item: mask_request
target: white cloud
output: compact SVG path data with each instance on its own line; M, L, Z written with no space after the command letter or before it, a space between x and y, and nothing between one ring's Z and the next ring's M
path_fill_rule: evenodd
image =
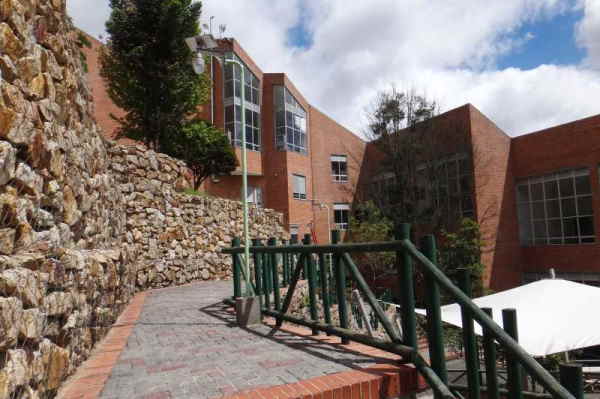
M265 72L285 72L312 103L358 133L364 127L363 112L378 91L393 83L402 88L414 88L439 101L444 111L470 101L511 135L517 135L598 113L600 108L592 99L600 97L600 71L591 67L600 67L600 2L596 0L512 0L492 1L470 0L353 0L204 0L203 23L213 14L215 33L219 24L227 24L227 36L235 36ZM578 42L589 52L585 65L573 66L544 65L528 71L516 69L496 70L497 57L521 50L526 42L532 39L532 35L517 36L518 29L526 22L545 20L572 9L576 4L583 8L584 17L577 30ZM287 47L287 31L298 24L303 15L308 17L306 26L315 41L308 50ZM69 0L71 13L90 12L89 0ZM76 20L102 30L103 23L93 25L90 19L74 15ZM94 6L102 16L103 6Z
M588 56L586 60L587 65L600 70L600 2L596 0L584 0L584 16L577 27L577 35L578 43L588 51Z

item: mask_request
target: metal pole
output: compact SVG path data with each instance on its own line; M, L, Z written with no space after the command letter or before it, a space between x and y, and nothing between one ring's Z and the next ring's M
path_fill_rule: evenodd
M507 351L507 386L510 399L523 399L522 388L522 373L521 366L517 358L511 353ZM518 342L517 314L515 309L502 309L503 325L505 330L514 340Z
M436 372L442 382L446 384L448 380L447 374L441 315L439 286L428 269L425 274L425 288L427 296L426 300L427 304L427 328L431 368ZM437 251L435 239L434 235L426 235L422 240L423 255L437 268ZM437 393L434 398L439 399Z
M496 358L497 358L496 348L494 338L489 329L482 327L483 331L483 341L485 361L486 380L487 396L488 399L500 399L499 388L498 384ZM491 308L481 308L490 318L493 318L493 312Z
M473 319L469 310L461 306L461 311L463 330L463 340L465 355L465 361L467 372L469 399L477 399L481 397L480 392L479 369L479 361L477 351L477 344L474 329L474 324ZM460 287L467 296L472 297L470 270L465 269L459 269Z
M234 253L233 258L233 269L234 291L234 298L238 298L242 296L241 274L240 265L238 261L238 255ZM240 239L235 236L232 242L232 247L240 247Z
M244 267L247 275L249 274L250 244L248 214L248 204L247 200L248 186L247 156L246 143L246 128L245 105L245 66L236 60L227 60L225 61L240 66L242 73L242 78L241 107L242 113L241 117L242 127L242 146L241 150L242 154L242 193L243 215L243 222L244 244L245 249L244 253L245 263ZM247 293L251 290L247 284ZM234 90L234 99L235 97L235 88Z
M416 318L414 310L415 306L414 287L413 276L414 272L412 259L408 252L404 249L396 253L398 265L398 275L400 278L400 294L401 312L402 316L401 320L402 324L403 339L405 344L417 349ZM404 223L399 226L397 233L397 238L401 240L410 240L410 224Z
M333 265L335 276L338 307L340 326L345 329L349 329L348 311L346 301L346 295L345 291L346 287L346 280L345 265L341 260L339 253L334 253L333 258ZM332 244L337 245L340 240L340 232L336 230L331 231ZM342 344L349 344L349 339L342 337Z

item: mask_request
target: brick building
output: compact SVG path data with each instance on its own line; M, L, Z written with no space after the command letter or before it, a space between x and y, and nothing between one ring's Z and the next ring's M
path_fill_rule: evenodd
M346 229L350 208L354 198L366 145L364 141L311 105L284 73L264 73L234 39L224 39L219 42L227 57L233 57L245 66L246 95L243 110L241 98L242 71L236 64L226 63L224 67L215 60L209 67L213 82L210 103L202 106L201 116L227 132L238 156L241 160L241 111L246 113L249 200L256 206L263 206L282 212L290 232L300 237L309 232L317 243L329 243L329 230L336 228ZM97 120L108 138L115 138L115 122L108 115L122 112L111 103L99 74L98 51L102 44L90 37L94 46L85 50L89 69L89 80L95 99ZM242 183L241 172L239 167L231 176L219 176L205 181L203 190L212 195L233 199L240 199Z
M600 229L600 190L598 173L600 162L600 115L514 138L510 137L470 103L438 116L433 120L444 150L437 162L445 179L442 189L448 194L442 209L451 214L473 217L480 223L486 244L483 261L486 266L485 282L494 289L505 289L547 274L548 268L555 268L559 277L592 283L600 282L600 245L595 236ZM210 103L202 107L202 116L228 133L239 157L241 142L241 112L246 112L249 180L249 199L257 206L264 206L281 211L292 234L312 233L318 243L328 243L331 228L346 228L351 205L366 192L380 197L390 175L381 172L381 154L374 143L368 144L312 106L284 73L264 73L233 38L219 42L228 57L234 57L246 66L246 93L245 110L241 108L241 70L231 63L224 67L215 61L209 66L214 83ZM96 115L107 136L113 137L114 123L107 115L120 112L109 100L98 73L97 54L99 43L94 40L94 48L87 50L90 82L96 102ZM206 182L204 190L213 195L238 199L241 191L241 175L239 169L230 176L219 176Z

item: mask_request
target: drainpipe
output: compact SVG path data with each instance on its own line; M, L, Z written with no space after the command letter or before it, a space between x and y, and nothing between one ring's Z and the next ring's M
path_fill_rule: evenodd
M214 125L214 121L215 103L215 95L214 86L215 82L214 71L215 73L214 64L214 59L212 55L210 59L211 65L211 125L215 126Z

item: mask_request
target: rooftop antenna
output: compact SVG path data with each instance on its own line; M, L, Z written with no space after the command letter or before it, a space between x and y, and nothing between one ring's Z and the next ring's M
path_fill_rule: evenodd
M225 32L227 28L225 24L220 24L219 27L220 38L222 39Z

